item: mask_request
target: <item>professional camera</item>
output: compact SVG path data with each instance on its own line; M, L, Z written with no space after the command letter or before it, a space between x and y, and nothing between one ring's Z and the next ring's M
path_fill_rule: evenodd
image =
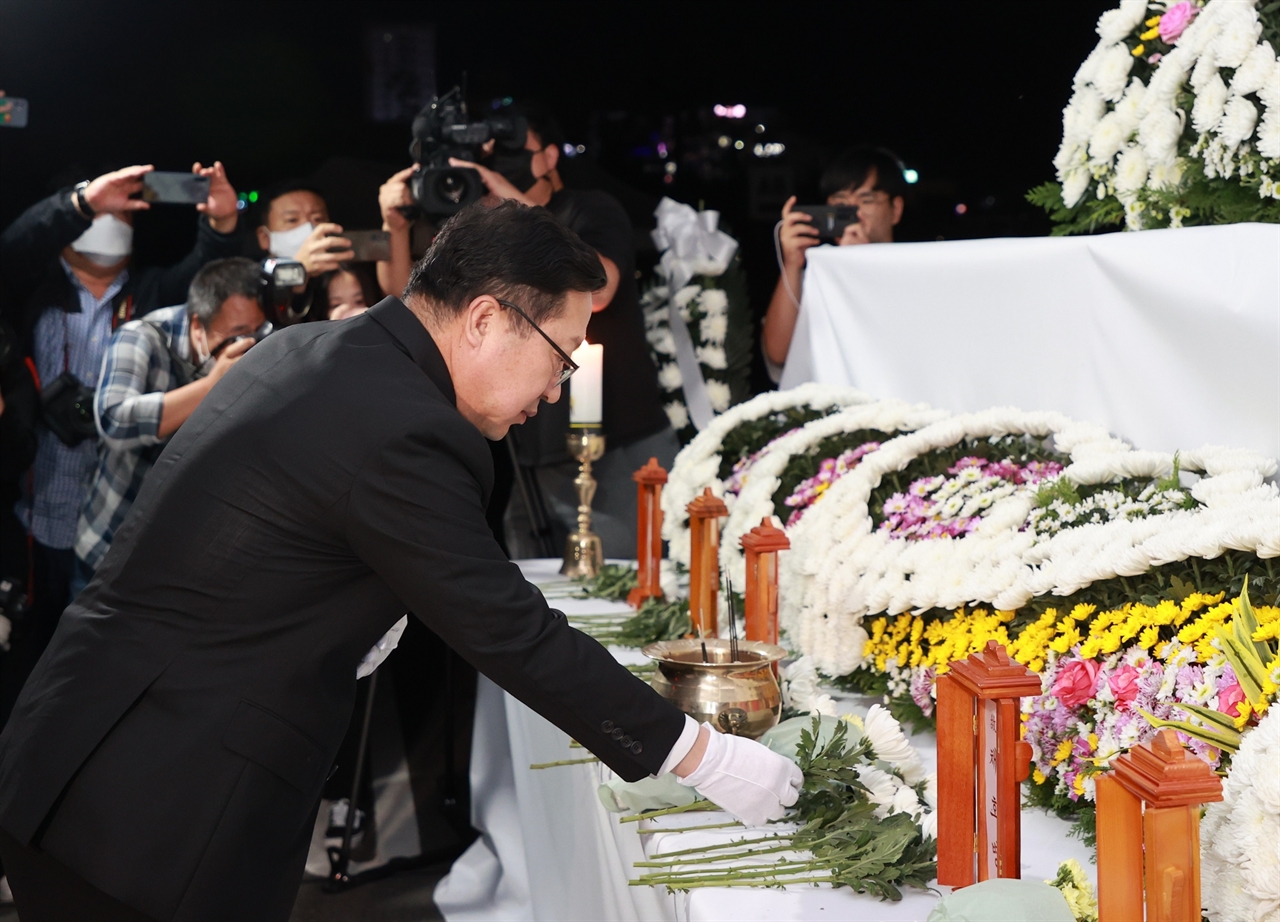
M419 168L411 180L411 193L425 214L449 216L483 197L486 190L478 172L474 169L450 167L450 157L478 163L482 157L482 145L491 140L496 141L490 161L493 169L505 175L526 159L523 154L528 132L527 121L524 117L495 116L478 122L470 122L460 88L456 86L442 97L437 97L414 118L410 153Z
M263 310L269 317L290 305L294 289L306 284L307 278L305 266L300 262L290 259L268 258L262 261L260 278L262 295L261 297Z

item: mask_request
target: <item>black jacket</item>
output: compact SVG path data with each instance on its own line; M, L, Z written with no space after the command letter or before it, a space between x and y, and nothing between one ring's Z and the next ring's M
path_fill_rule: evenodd
M401 302L388 297L359 319L292 326L252 349L214 389L165 449L89 588L69 607L0 737L0 825L22 842L33 841L100 889L158 920L285 920L296 896L321 789L353 709L356 666L370 646L408 609L480 670L632 780L656 772L683 729L685 717L556 612L500 551L483 515L493 473L484 437L458 413L447 367L425 328Z
M92 222L77 211L71 201L71 189L67 187L30 207L0 235L0 292L7 317L23 339L30 355L30 338L39 316L44 310L56 306L73 313L80 310L75 290L58 261L61 251L87 230ZM113 301L113 315L120 321L138 317L158 308L186 302L189 285L200 267L213 260L238 255L242 245L237 232L223 234L214 230L204 216L200 216L194 249L182 260L171 267L150 267L140 270L130 269L130 277Z

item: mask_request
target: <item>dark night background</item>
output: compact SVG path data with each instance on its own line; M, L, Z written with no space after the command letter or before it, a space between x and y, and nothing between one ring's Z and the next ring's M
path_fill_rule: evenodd
M188 170L193 160L223 160L236 189L248 192L289 176L314 176L328 195L335 220L352 227L377 227L376 186L408 160L408 122L375 122L370 115L379 41L435 25L435 87L446 91L467 71L473 118L498 97L540 98L558 112L570 139L587 150L562 168L570 184L611 183L639 226L662 194L718 210L741 243L755 310L761 312L776 275L770 231L786 193L816 201L816 177L825 156L840 146L861 140L886 145L919 174L899 238L915 240L1047 233L1048 221L1022 199L1026 190L1050 178L1072 75L1096 41L1093 25L1112 0L1060 2L724 3L537 3L323 2L161 3L138 0L0 0L0 89L30 101L30 128L0 131L0 221L7 222L53 188L126 164L154 162L158 169ZM186 251L193 227L188 210L161 206L139 220L136 258L142 263L175 259ZM748 117L736 122L711 116L712 104L746 104ZM785 143L786 153L763 161L751 153L756 141ZM661 140L679 169L668 183L656 148ZM717 145L721 134L746 142L742 152Z

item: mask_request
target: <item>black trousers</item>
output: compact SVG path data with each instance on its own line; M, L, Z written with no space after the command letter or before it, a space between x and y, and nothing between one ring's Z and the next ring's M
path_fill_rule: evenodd
M151 922L155 921L97 889L55 859L33 847L23 845L0 827L0 851L20 922Z

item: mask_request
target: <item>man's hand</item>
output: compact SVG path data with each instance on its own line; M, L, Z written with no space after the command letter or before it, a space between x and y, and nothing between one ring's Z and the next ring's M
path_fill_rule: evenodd
M354 259L354 253L350 239L339 236L344 228L335 223L322 223L317 226L303 243L293 258L302 263L309 278L337 269L340 263Z
M753 740L719 733L704 723L694 746L675 770L681 784L695 789L709 800L733 815L745 825L752 826L780 818L797 800L804 781L803 775L794 763ZM700 748L704 749L695 767L688 772L688 763L698 758Z
M475 169L480 175L482 181L490 193L500 198L518 201L530 207L539 204L527 197L500 173L475 163L455 158L450 158L449 162L452 167Z
M207 377L211 384L216 382L229 371L232 366L252 347L257 343L251 336L231 343L221 351Z
M819 231L812 223L811 217L806 212L793 210L797 200L796 196L791 196L784 205L782 212L782 226L779 233L779 237L784 267L793 270L803 268L805 264L805 250L819 243Z
M90 182L84 192L85 198L95 215L110 213L118 213L150 209L150 204L140 199L130 198L142 191L144 174L154 171L154 165L136 165L101 175Z
M381 186L379 192L379 202L383 223L383 229L389 231L400 231L409 228L409 222L399 208L414 204L409 185L409 180L417 169L417 164L396 173Z
M859 221L846 226L837 244L841 246L867 244L871 242L867 236L866 229Z
M203 167L200 162L193 163L192 173L210 178L209 194L206 202L196 204L196 210L207 215L210 225L215 231L225 234L233 232L238 221L237 194L227 178L224 166L219 160L209 167Z

